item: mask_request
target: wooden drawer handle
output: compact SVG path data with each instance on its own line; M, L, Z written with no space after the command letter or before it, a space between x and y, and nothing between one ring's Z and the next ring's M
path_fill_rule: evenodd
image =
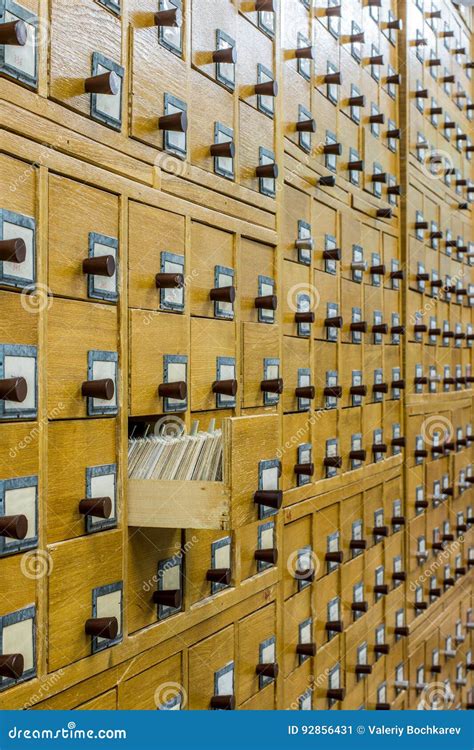
M341 564L343 561L343 552L341 551L336 551L332 552L327 552L325 555L325 561L328 562L336 563Z
M306 238L299 238L295 240L295 248L301 250L313 250L314 246L314 240L310 237Z
M277 6L276 0L256 0L255 5L255 11L260 12L276 12Z
M350 394L352 395L365 396L367 395L367 386L363 385L355 385L350 387Z
M110 497L97 497L95 498L85 498L80 501L79 506L79 512L84 515L88 516L92 516L104 519L110 518L112 511L112 501Z
M316 122L313 118L305 120L299 121L296 124L296 128L297 132L303 132L316 133Z
M347 167L349 171L355 171L362 172L364 169L364 161L362 160L354 160L356 161L352 161L348 162Z
M0 240L0 261L3 261L17 263L21 263L25 261L26 257L26 245L23 239L19 238L13 238L15 239L4 240Z
M24 46L27 41L27 27L24 21L20 19L4 24L0 24L0 44L14 46Z
M187 395L187 383L184 381L176 381L178 382L167 383L163 383L159 385L158 392L159 396L162 397L172 398L178 400L182 400L186 399Z
M366 451L364 450L351 450L349 453L349 458L352 460L365 461L366 459Z
M367 541L363 539L355 540L357 539L353 539L350 541L349 548L352 550L365 550L367 547ZM358 604L367 604L362 602ZM352 607L356 606L353 603ZM364 453L366 453L365 450Z
M321 176L319 180L319 186L326 187L334 187L336 182L336 180L335 176L331 175L326 175L328 176Z
M361 108L365 107L366 102L365 97L364 95L359 95L355 96L351 96L348 100L348 105L350 106L357 107L361 107Z
M375 124L384 124L385 120L385 115L382 113L375 113L377 114L370 115L368 119L369 122Z
M27 381L22 377L13 377L13 378L0 379L0 400L7 400L19 403L21 403L26 399L28 390Z
M82 265L84 274L88 274L101 276L112 277L116 270L116 264L114 256L110 255L104 255L83 260L83 264Z
M440 58L432 58L428 60L427 59L426 63L428 67L439 67L442 63L442 62Z
M337 689L333 688L335 689L328 689L326 692L326 697L331 700L341 701L344 700L345 693L345 689Z
M363 321L358 321L360 322L354 322L350 324L350 330L356 332L366 333L368 328L367 322Z
M333 73L328 73L323 76L323 81L325 84L332 85L342 85L342 76L340 72L335 72Z
M294 469L294 473L298 476L302 475L303 476L313 476L315 468L314 463L302 463L300 464L295 464Z
M412 41L412 45L416 47L427 46L428 42L427 38L418 38L413 40Z
M174 609L178 609L181 608L182 602L182 593L180 589L171 589L167 590L153 591L152 599L153 603L164 606L170 607Z
M217 381L213 382L212 387L212 391L216 394L220 394L233 397L236 395L238 388L238 384L236 379L225 380Z
M396 571L392 573L392 580L404 582L406 580L407 576L405 571Z
M175 273L157 273L155 276L155 282L156 288L161 289L169 289L182 288L184 285L184 278L183 274Z
M281 508L282 503L283 499L283 494L282 490L259 490L254 493L254 503L260 505L266 506L277 510Z
M120 80L118 75L113 71L107 71L109 72L87 78L84 85L86 93L90 93L110 95L117 95L120 89Z
M323 461L324 466L328 467L337 468L341 468L342 466L342 457L340 456L326 456Z
M384 323L380 324L377 324L372 326L372 331L373 333L386 334L388 333L388 325Z
M210 148L210 152L212 156L217 157L235 158L235 145L233 141L229 141L223 143L211 144Z
M323 251L323 255L322 256L324 260L340 261L342 257L342 253L340 248L330 248L332 249L327 249Z
M399 380L394 380L390 383L392 388L400 389L404 389L405 387L405 380L401 379L397 379ZM400 437L401 438L394 438L392 441L392 445L402 445L402 443L394 442L395 441L400 441L404 439Z
M234 303L236 295L236 288L233 286L228 286L224 287L220 287L214 288L210 290L210 299L214 301L225 302L230 303Z
M272 565L276 565L278 560L278 550L275 548L269 548L265 549L255 550L254 557L256 561L263 562Z
M324 396L327 397L341 398L342 396L342 386L337 385L339 386L326 386L323 391Z
M452 74L448 75L439 77L440 82L445 83L454 83L455 81L455 76Z
M237 51L235 46L232 46L224 48L215 50L212 53L212 61L216 63L237 64Z
M369 273L372 275L385 275L386 271L386 266L383 264L377 264L379 265L374 265L369 268Z
M404 271L400 269L399 270L393 271L390 274L390 279L394 279L403 280L404 278Z
M182 12L180 8L173 8L171 9L159 11L154 14L154 25L161 27L181 27L182 23Z
M390 30L395 30L400 31L403 27L403 23L401 19L393 19L393 20L386 22L385 27Z
M82 384L82 395L85 397L102 399L109 401L113 399L115 392L115 385L113 380L109 378L104 379L85 381Z
M277 163L269 163L271 164L258 165L256 168L256 176L260 178L264 178L277 179L279 174L278 167Z
M214 569L208 569L206 573L206 580L210 582L217 583L228 586L231 582L231 568L216 568Z
M390 651L390 646L387 644L374 644L373 648L375 653L385 654L385 655L389 653Z
M339 143L332 143L328 144L324 144L323 149L323 153L327 155L331 155L340 156L342 153L342 145Z
M446 130L453 129L456 127L456 123L453 121L445 121L447 122L443 123L443 128ZM449 172L446 172L446 174L453 174L453 172L450 168Z
M373 443L372 446L372 452L375 453L379 454L379 453L383 454L388 452L388 449L387 444L383 443Z
M158 128L161 130L165 130L184 133L187 132L188 126L187 112L182 111L159 117L158 124Z
M234 710L235 706L235 697L232 695L216 695L211 698L210 705L211 709L216 710Z
M0 536L20 540L24 539L26 536L28 528L28 521L25 515L19 514L21 515L4 516L0 516Z
M261 381L261 391L267 393L281 394L283 391L283 380L280 378L275 379L265 380Z
M401 76L399 73L395 73L388 76L387 75L386 81L388 84L395 85L400 85L401 83Z
M335 621L330 621L326 622L325 627L326 631L342 633L344 631L343 622L339 620Z
M324 326L328 328L337 328L339 329L343 327L343 318L340 316L335 316L327 318L326 318L324 322Z
M307 323L311 324L314 323L315 319L315 313L310 311L306 311L308 312L296 312L295 315L295 322L298 323Z
M275 311L277 308L278 300L276 295L267 295L265 296L257 297L254 302L255 308Z
M384 59L383 55L373 55L368 58L368 61L370 65L378 66L384 64Z
M279 668L277 663L260 663L262 664L257 664L256 669L256 674L259 676L263 676L268 677L275 680L279 672Z
M354 44L358 43L363 44L365 43L365 33L363 32L358 32L360 33L356 33L348 35L347 39L347 43Z
M272 97L276 97L278 94L278 84L275 80L271 80L260 83L257 83L254 87L254 94Z
M295 390L295 398L302 398L311 400L315 398L315 387L311 385L310 386L296 387Z
M392 209L390 208L380 208L382 209L377 209L376 213L376 217L379 218L391 219L393 215Z
M296 654L303 656L315 656L317 648L315 643L299 643L296 647Z
M357 664L355 667L355 673L358 675L362 675L371 674L372 672L372 666L368 664Z
M12 679L19 679L22 675L24 671L24 658L22 654L4 654L0 656L0 676Z
M389 591L389 588L387 584L382 584L378 585L375 585L373 591L374 589L374 593L382 595L387 595Z
M314 60L315 58L314 46L308 46L310 47L298 48L295 51L295 55L297 59L305 59Z
M85 626L85 633L91 636L103 638L109 640L114 640L118 634L118 620L114 617L105 617L101 618L91 618L86 621Z
M391 185L387 187L387 194L390 195L401 196L402 192L401 185L397 184L393 185Z
M342 13L342 9L340 5L336 6L329 6L323 9L324 11L324 15L327 17L335 17L340 18Z
M394 129L388 130L386 133L387 138L396 140L400 139L401 135L401 131L398 127Z

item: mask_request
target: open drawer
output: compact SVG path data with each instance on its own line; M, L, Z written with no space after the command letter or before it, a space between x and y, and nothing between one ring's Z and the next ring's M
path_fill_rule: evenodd
M151 479L129 478L128 483L128 525L136 527L167 528L217 529L229 530L275 514L281 506L282 494L280 487L281 463L277 457L280 440L279 418L276 414L229 418L223 421L223 481Z

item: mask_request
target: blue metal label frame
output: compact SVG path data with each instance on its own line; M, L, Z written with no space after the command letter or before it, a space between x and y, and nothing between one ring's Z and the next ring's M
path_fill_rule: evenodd
M117 591L121 591L120 608L121 612L120 621L120 628L116 638L111 640L102 639L102 643L98 643L98 639L95 635L91 637L91 653L93 654L105 650L114 646L121 642L123 638L123 581L114 583L95 588L92 591L92 616L93 618L97 617L97 602L100 597Z
M0 208L0 240L4 240L4 223L8 223L32 231L32 264L33 272L30 277L26 278L7 273L5 269L6 262L0 260L0 284L20 288L30 286L35 282L36 276L36 223L34 218L30 217Z
M33 667L24 671L21 677L17 679L9 678L0 676L0 692L9 687L31 679L36 676L36 609L34 604L23 609L1 616L0 617L0 655L3 654L3 629L14 624L28 620L32 620L32 645Z
M89 515L85 516L85 529L88 534L107 529L116 527L118 519L117 506L117 464L110 464L106 465L96 466L86 468L86 498L92 498L92 479L99 476L114 475L114 491L113 504L114 512L108 519L103 519Z
M5 377L5 359L10 356L15 357L24 357L27 359L33 359L35 364L34 381L34 408L24 407L19 403L7 407L6 401L0 399L0 419L18 419L35 418L37 415L37 382L38 378L37 357L37 347L33 346L4 344L0 346L0 378Z
M38 545L38 475L37 475L0 480L0 517L6 515L6 494L8 490L12 490L30 487L35 487L35 532L33 536L28 536L22 540L9 539L5 537L0 536L0 557L3 557L27 550L36 548ZM29 528L27 534L31 531Z
M4 73L17 80L35 89L38 84L38 17L29 10L19 5L11 0L0 0L0 13L1 23L5 23L5 15L8 13L23 21L34 29L35 38L34 43L34 74L32 75L21 70L5 60L5 45L0 45L0 72Z
M114 380L115 390L115 394L117 401L117 405L106 405L98 406L94 405L94 398L90 397L87 398L87 408L88 416L109 415L117 415L118 411L118 353L98 350L90 350L88 353L88 380L93 380L93 367L95 362L102 361L115 363L115 375Z
M116 268L115 275L115 292L101 290L95 287L95 275L88 273L88 296L91 298L117 302L118 296L118 289L119 269L118 252L119 244L118 239L90 231L88 241L88 254L89 258L93 258L95 245L100 244L110 248L115 259Z
M120 130L122 125L123 107L123 96L124 68L118 64L98 52L94 52L92 56L92 76L99 74L99 66L116 73L120 80L120 91L118 95L120 98L120 117L116 118L100 110L97 105L97 98L101 94L91 93L90 113L92 118L116 130Z

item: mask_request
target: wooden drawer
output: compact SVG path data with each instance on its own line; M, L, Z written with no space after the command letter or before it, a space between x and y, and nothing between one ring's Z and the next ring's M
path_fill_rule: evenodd
M258 323L244 323L242 336L243 346L243 397L242 406L247 407L278 404L279 394L261 392L261 381L282 378L281 364L279 358L279 330L277 326L263 326Z
M351 331L351 324L354 322L366 322L368 327L370 323L365 316L365 311L363 308L362 285L353 282L346 279L342 279L341 284L341 312L343 320L343 328L341 332L341 339L343 343L351 343L358 344L362 343L365 337L364 333L360 331Z
M184 216L130 201L129 216L129 261L128 265L129 303L130 307L155 310L159 309L178 312L182 311L186 298L186 291L162 288L158 290L155 276L161 272L176 272L177 265L185 263L184 236Z
M326 467L325 458L337 458L341 456L337 425L338 415L336 410L328 410L320 413L317 423L317 442L314 447L315 467L315 481L335 476L340 472L340 468L331 464Z
M201 317L215 317L229 320L233 318L236 305L230 302L215 301L211 300L211 290L223 286L236 286L235 274L234 235L197 222L192 222L191 231L191 266L194 271L189 291L190 296L191 314Z
M333 396L325 396L325 386L342 385L337 364L338 360L337 353L337 347L328 342L319 342L314 346L313 360L314 384L316 388L316 397L314 403L315 409L336 408L340 404L340 400Z
M318 561L313 551L313 515L308 515L285 525L283 539L283 587L285 600L307 588L311 589L312 585L310 581L303 578L300 573L313 568L317 575Z
M305 475L300 473L296 473L296 468L298 464L307 463L312 463L312 421L309 415L305 414L285 414L283 417L283 449L282 453L283 487L284 491L313 481L312 475Z
M189 144L191 162L195 165L210 172L215 172L216 162L211 153L211 145L216 142L216 128L218 124L230 130L229 135L234 133L233 95L196 71L191 71L189 85L190 95L190 110L192 114L189 124ZM227 166L230 178L233 178L235 173L234 160L229 165L219 162L220 168Z
M81 299L97 299L115 301L119 294L121 270L119 252L118 229L119 219L118 198L111 194L57 175L49 175L49 246L48 279L49 287L54 294ZM104 258L111 257L107 267L102 269L100 274L84 273L83 262L92 258Z
M34 302L31 311L28 305L28 298L22 297L12 292L0 291L0 358L2 363L0 367L0 379L23 378L26 385L26 394L20 393L18 397L25 395L22 401L7 398L0 400L0 420L32 419L36 418L38 403L37 383L38 379L38 339L36 307ZM15 325L10 324L14 319Z
M118 694L118 710L159 710L182 709L186 707L185 691L183 687L182 660L182 655L178 653L135 676L119 683Z
M123 594L121 549L122 539L120 531L83 538L49 547L51 572L48 579L49 599L49 641L48 664L49 671L53 671L79 660L105 648L111 647L122 640L123 628L122 599ZM85 625L87 620L102 617L116 617L118 626L117 637L109 640L86 634ZM70 607L70 593L74 590L74 607ZM77 560L84 560L84 565L77 565Z
M48 533L48 543L54 543L116 526L121 506L118 488L118 469L116 443L116 434L117 426L114 420L101 420L92 421L57 421L49 424L48 478L49 496ZM106 518L81 513L80 504L83 499L89 499L95 497L109 497L111 501L110 512ZM74 456L74 461L65 460L65 457Z
M273 42L257 28L248 22L246 17L239 15L237 21L237 45L238 63L236 67L237 87L240 99L263 112L273 112L275 105L274 97L256 96L254 88L259 81L258 71L261 67L273 77Z
M233 562L234 548L231 535L218 531L208 531L200 530L198 535L190 530L186 532L187 541L186 568L186 593L187 601L191 606L200 600L228 589L235 575ZM212 580L210 571L219 571L224 569L228 572L229 582L218 582Z
M339 328L332 326L326 326L325 322L327 318L342 316L341 309L339 302L338 281L336 276L315 270L314 277L315 296L317 301L319 296L319 302L316 307L315 312L315 322L313 326L313 336L317 339L324 341L337 341L340 337L341 333Z
M236 357L235 324L224 321L220 321L192 318L191 323L191 406L192 411L217 408L235 408L237 396L213 392L213 384L222 380L232 380L239 381L239 374Z
M184 560L182 531L178 529L156 529L148 528L143 531L134 529L129 538L128 555L128 582L129 596L127 612L129 632L134 632L179 613L184 606L175 608L154 602L153 598L155 591L166 590L174 587L181 588L180 581ZM198 539L192 532L190 541L194 545Z
M4 16L2 13L2 23L13 23L19 20L24 22L26 26L26 42L23 46L19 45L5 45L0 66L0 73L33 88L37 88L39 79L38 49L45 40L39 39L38 30L38 17L40 10L39 0L22 0L21 4L8 1L4 5Z
M0 239L5 240L22 239L25 246L25 258L22 262L8 261L0 261L0 285L4 286L21 288L30 285L36 278L36 188L37 170L30 164L2 155L0 159L1 169L1 175L0 187L2 198L0 205Z
M242 581L258 574L262 576L265 572L271 573L276 563L256 560L255 553L258 550L278 550L278 554L281 554L281 544L279 544L279 537L281 538L279 517L276 516L272 519L250 523L237 529L235 534L237 553L240 554L240 577Z
M341 454L343 462L342 471L351 471L364 465L365 461L370 461L370 456L366 455L365 459L350 456L351 452L363 450L362 422L360 409L343 409L340 414L339 431L341 450Z
M131 87L132 94L131 135L136 138L161 149L164 148L164 132L158 128L157 117L163 115L165 110L164 101L167 94L182 101L186 101L187 91L187 67L178 48L183 45L183 31L169 27L162 27L158 31L153 22L153 16L157 9L155 0L132 0L128 7L132 24ZM168 171L182 173L182 166L180 160L174 156L165 154L157 159L157 165ZM160 70L160 76L156 75L156 70ZM164 33L169 35L164 39Z
M283 198L286 208L281 219L282 224L281 233L281 243L283 247L283 254L286 259L299 262L305 265L311 265L312 254L311 229L311 200L310 196L285 183L283 189ZM305 247L298 248L297 240ZM302 239L308 239L308 243L301 243Z
M315 386L312 380L310 356L310 342L287 336L283 338L283 376L285 388L283 399L283 408L285 412L304 411L312 410L311 409L313 399L307 397L301 398L296 395L296 390L302 387Z
M122 36L120 19L92 1L87 0L79 5L72 0L61 0L53 7L50 22L51 53L50 58L50 96L71 108L119 130L122 124L124 68L122 66ZM103 74L107 71L114 71L117 77L117 92L113 95L101 93L85 93L85 80L92 76ZM87 34L83 33L82 29L87 29Z
M259 166L260 148L273 154L274 148L274 127L271 119L246 103L241 101L239 105L239 129L240 133L239 144L239 166L240 182L243 186L255 191L261 191L262 186L255 170ZM275 188L271 180L264 180L268 194L274 192Z
M311 663L310 644L315 644L315 637L311 603L311 588L307 587L285 601L283 622L284 632L284 649L281 657L283 673L285 678L308 661ZM298 647L301 643L307 645L307 653L298 653Z
M191 4L191 29L192 63L194 67L204 74L232 91L235 86L235 80L236 66L230 63L216 64L212 58L212 51L229 46L236 46L237 42L237 15L236 10L228 0L218 0L215 4L203 6L198 0L194 0ZM239 47L237 45L237 59L240 63Z
M368 385L366 376L363 370L362 347L359 345L343 344L341 352L341 356L344 366L342 370L341 379L343 390L343 394L341 404L344 407L360 406L366 401L363 395L351 393L351 387L359 385Z
M48 318L48 411L52 412L63 404L60 415L61 419L116 414L118 409L118 358L117 313L114 308L104 305L57 299L52 306ZM114 380L113 397L109 400L81 395L83 382L105 378ZM68 330L68 336L63 335Z
M275 252L273 247L247 239L243 238L241 242L240 253L240 273L238 281L239 287L241 314L242 320L254 322L264 322L268 325L277 320L277 313L271 310L256 308L255 303L256 298L260 296L267 296L271 293L269 288L275 280ZM276 286L272 292L276 295ZM278 300L280 306L282 301Z
M276 683L274 678L257 674L257 665L267 663L274 663L281 668L278 663L280 652L279 645L276 640L276 609L275 604L271 604L244 618L238 624L238 647L239 659L238 663L237 698L239 704L271 684L274 690Z
M21 654L23 658L23 674L17 679L5 676L0 677L0 692L17 683L32 679L36 674L36 614L34 590L35 584L33 579L25 583L26 576L23 567L21 572L11 565L3 572L7 574L18 573L18 579L22 578L22 604L16 604L16 591L6 598L0 605L0 648L2 654ZM30 573L29 578L34 579L34 575ZM25 571L29 572L27 566Z
M158 393L159 385L166 382L188 381L188 376L183 378L184 370L188 375L189 323L186 318L162 313L151 314L140 310L130 310L130 334L131 346L130 369L130 385L131 391L130 412L135 416L152 414L165 411L186 411L188 397L182 400L171 398L161 398Z
M232 625L193 646L189 651L189 675L188 706L190 710L207 710L212 707L211 702L213 696L235 696L234 653L234 626Z
M105 693L75 707L75 710L84 710L88 711L93 710L117 710L117 692L115 688Z
M296 315L302 312L314 312L313 308L317 303L315 292L310 282L310 270L306 265L285 260L283 268L282 311L284 333L289 336L298 336L306 338L311 337L312 327L311 322L298 322Z

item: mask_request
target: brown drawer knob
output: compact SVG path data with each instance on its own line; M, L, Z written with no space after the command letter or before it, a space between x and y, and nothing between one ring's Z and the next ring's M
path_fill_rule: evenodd
M388 449L386 444L382 443L373 443L372 446L372 452L375 453L387 453Z
M275 509L280 509L282 504L283 498L283 494L282 490L259 490L254 493L254 503Z
M327 155L331 155L340 156L342 153L342 145L339 143L331 143L327 144L324 144L323 149L323 153Z
M227 286L225 287L214 288L210 290L210 299L214 301L225 302L230 303L234 303L236 295L236 290L234 286Z
M161 116L158 121L158 126L160 130L165 130L177 132L186 132L188 127L188 120L186 112L183 111Z
M391 707L389 703L376 703L375 710L391 710Z
M118 622L116 617L104 617L102 618L91 618L86 621L85 626L85 633L91 636L103 638L109 640L113 640L117 637L118 631Z
M315 313L311 311L304 312L295 312L295 323L307 323L312 324L315 320Z
M332 249L327 249L323 251L323 256L322 256L324 260L340 261L342 256L342 253L340 248L330 248Z
M275 379L265 380L261 381L261 391L266 393L281 394L283 391L283 380L280 378Z
M343 624L343 622L339 620L335 621L330 621L326 622L325 627L326 631L342 633L344 629Z
M325 8L324 9L324 15L327 17L335 17L339 18L341 17L342 9L340 5L336 5L338 6L329 6Z
M262 664L257 664L256 669L256 674L260 676L264 676L275 680L278 675L279 669L277 663L260 663Z
M220 394L233 397L237 394L238 384L236 379L230 379L226 380L217 381L213 382L212 387L212 391L216 394Z
M390 30L401 30L403 27L403 23L401 19L393 19L395 20L388 21L386 24L386 28Z
M324 324L325 327L336 328L340 329L343 325L343 318L340 316L334 316L325 319Z
M362 160L349 161L347 167L349 171L355 171L362 172L364 169L364 161Z
M306 582L313 583L315 579L315 570L311 568L304 570L296 570L294 576L296 580Z
M255 551L254 556L255 560L269 564L276 565L278 560L278 550L275 548L270 548L266 549L260 549Z
M342 386L335 385L337 386L326 386L323 391L324 396L328 397L341 398L342 396Z
M372 672L372 666L367 664L357 664L355 667L355 673L358 675L371 674Z
M342 83L342 76L340 72L336 72L332 73L328 73L324 75L323 79L325 84L332 85L341 85Z
M0 379L0 400L7 400L19 403L23 402L26 398L28 389L26 380L22 377L13 377L13 378Z
M321 176L318 183L320 187L334 187L336 183L336 179L334 175L324 175L326 176Z
M303 656L316 656L316 643L299 643L296 647L296 654Z
M352 550L365 550L367 547L367 541L363 539L359 539L359 540L354 539L350 541L349 548ZM363 604L365 603L360 603Z
M265 81L266 82L257 83L254 87L254 93L258 95L264 96L275 97L278 95L278 84L275 80Z
M82 395L85 397L102 399L109 401L113 399L115 391L115 385L113 380L109 378L104 379L85 381L82 384Z
M351 44L364 44L365 40L365 34L364 32L360 32L358 33L350 34L347 38L347 42ZM359 105L362 106L364 105Z
M277 179L278 175L278 165L274 163L259 165L256 168L256 176L260 178L264 178Z
M402 437L397 437L392 439L391 444L394 447L405 447L406 443L406 438L401 436ZM400 381L403 385L403 386L394 386L392 382L392 387L400 387L398 388L404 387L404 383L404 381Z
M217 63L236 64L237 60L237 51L235 46L230 46L230 47L214 50L212 54L212 58L213 62Z
M296 122L296 130L299 132L303 132L316 133L316 122L313 118L301 121Z
M311 385L309 386L295 387L295 397L297 398L308 399L312 400L315 396L315 387Z
M429 98L429 94L428 89L419 89L414 92L415 99L416 98L421 99L425 99Z
M373 535L376 536L388 537L389 533L389 530L387 526L377 526L373 528Z
M215 569L208 569L206 573L206 580L210 582L217 583L228 586L231 582L231 568L217 568Z
M170 589L166 590L154 591L152 597L152 601L156 604L173 608L174 609L180 609L182 602L182 593L180 589Z
M368 602L366 601L362 601L358 602L353 602L351 605L351 610L356 612L360 612L363 613L368 611Z
M18 263L24 262L26 258L26 246L24 240L20 238L13 238L15 239L4 240L0 240L0 261L4 261Z
M235 145L233 141L228 141L223 143L212 144L210 147L210 152L212 156L217 157L224 157L233 159L235 155Z
M366 451L361 449L362 450L351 450L349 453L349 458L352 460L365 461L366 459Z
M327 552L325 555L325 561L328 562L341 564L343 561L343 552L341 551L335 551L333 552Z
M382 394L388 393L388 384L386 383L376 383L378 384L374 384L372 390L376 393L384 393Z
M363 385L354 385L350 387L350 394L352 395L365 396L367 395L367 386Z
M383 263L378 265L374 265L370 267L369 272L372 275L385 275L386 271L386 267Z
M110 518L112 511L112 501L110 497L97 497L95 498L85 498L80 501L79 506L79 512L84 515L88 516L92 516L104 519Z
M114 275L116 268L115 258L111 255L102 256L84 259L82 266L84 274L89 274L101 276L111 277Z
M387 188L387 194L390 195L401 196L402 194L402 190L401 185L397 184L393 185L389 185Z
M216 695L211 698L210 705L211 709L216 710L234 710L235 706L235 697L232 695Z
M372 326L372 332L374 333L387 334L388 332L388 325L384 323L380 323L382 324L376 324Z
M394 325L396 326L391 326L390 330L392 334L398 334L403 335L405 332L405 326L403 325ZM393 386L396 387L398 386ZM402 387L404 386L399 386Z
M118 75L113 71L107 71L109 72L87 78L84 85L86 93L90 93L110 95L117 95L120 89L120 80Z
M265 296L257 297L254 302L255 308L275 311L277 308L278 300L276 295L267 295Z
M387 76L386 81L388 84L395 85L400 85L401 83L401 76L399 73L395 73Z
M428 60L427 59L426 63L428 67L439 67L441 64L441 59L439 58L432 58Z
M276 12L277 6L276 0L256 0L255 5L255 10L258 12Z
M375 653L378 653L387 655L390 651L390 646L387 644L375 644L373 648Z
M180 8L171 8L173 9L159 11L154 14L154 25L161 27L180 27L182 24L182 12Z
M28 521L25 515L19 514L21 515L5 516L0 516L0 536L20 540L24 539L26 536L28 528Z
M405 581L407 576L405 571L397 571L393 573L392 574L392 580L404 582Z
M159 385L158 391L158 395L161 397L172 398L178 400L184 400L187 395L187 383L183 381L176 381L178 382L167 383L163 383Z
M313 60L315 57L314 48L311 46L303 48L299 48L295 50L295 54L296 58L301 59L308 59Z
M387 181L387 173L376 173L372 174L371 179L373 183L385 184Z
M392 209L388 208L381 208L376 210L376 217L379 218L391 219L393 215Z
M466 573L466 569L463 565L462 567L456 567L455 570L455 574L458 575L465 575Z
M18 20L3 24L0 25L0 44L15 46L24 46L27 41L27 26L23 20L18 19Z
M348 99L348 105L350 106L361 107L365 107L365 96L363 95L356 95L358 96L353 96Z
M24 669L24 659L22 654L4 654L0 656L0 676L12 679L18 679L22 676Z
M380 584L382 585L375 585L374 588L374 593L382 595L387 595L389 591L389 587L385 584Z
M371 65L376 66L380 66L384 64L384 59L383 55L373 55L368 58L368 63Z
M165 273L157 273L155 276L155 282L156 288L161 289L171 289L180 288L184 286L184 278L183 274Z
M337 688L327 689L326 694L327 698L331 700L340 701L344 700L345 692L345 690L340 688L336 689Z
M398 127L390 130L389 129L386 133L386 137L390 139L394 139L396 140L400 139L401 135L401 131Z
M306 476L312 476L314 473L314 463L304 463L300 464L295 464L294 469L294 473L299 476L301 475Z

